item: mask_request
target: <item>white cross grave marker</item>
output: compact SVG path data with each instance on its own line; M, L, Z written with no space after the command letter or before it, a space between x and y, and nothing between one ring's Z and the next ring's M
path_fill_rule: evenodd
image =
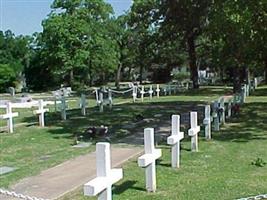
M149 92L150 98L151 100L153 96L153 89L151 84L150 86Z
M143 102L144 101L144 97L145 91L144 90L144 86L142 86L141 89L140 94L141 92L141 101Z
M66 102L66 100L64 96L62 96L61 99L61 116L62 120L66 120L67 119L66 112L67 107Z
M216 102L213 102L213 114L214 128L215 131L219 131L220 129L219 117L218 113L219 105L218 101L214 101Z
M219 106L220 104L219 108L221 112L219 113L221 113L220 118L220 122L223 124L221 125L225 124L225 105L224 107L225 102L224 97L221 97L219 101Z
M96 144L96 165L97 177L84 185L84 195L87 196L94 196L98 195L98 200L111 200L112 198L112 185L117 182L121 179L123 178L123 173L122 169L111 169L111 161L110 148L110 144L108 143L101 142Z
M205 117L203 121L203 123L205 126L205 137L207 140L211 139L211 119L210 112L211 108L210 110L210 105L206 105L205 108Z
M35 109L34 114L38 115L39 121L39 126L44 127L45 125L45 117L44 119L45 112L48 112L49 110L50 109L45 109L44 107L45 105L42 99L40 101L39 99L38 106L38 110L36 110Z
M81 94L81 100L80 105L81 109L81 113L84 117L86 114L86 104L87 106L86 98L85 94Z
M161 149L155 149L154 142L154 129L152 128L146 128L144 131L144 140L145 154L142 156L138 158L138 165L141 167L145 167L146 181L146 188L148 192L155 192L156 190L156 160L161 157Z
M0 119L7 119L8 132L11 133L13 133L13 117L18 117L18 113L16 113L18 112L12 113L12 106L11 102L7 102L6 107L6 114L0 115Z
M180 139L181 141L184 137L184 132L181 132L180 129L180 115L172 115L172 122L171 137L170 135L167 139L167 143L170 145L172 145L172 153L171 151L172 159L172 167L175 168L179 168L180 166Z
M112 109L113 101L112 96L112 92L109 88L108 90L108 96L109 108Z
M200 126L197 125L197 112L190 112L190 121L191 127L188 131L188 135L191 136L191 150L195 152L198 152L198 134L200 130Z
M232 114L231 112L232 108L232 99L229 99L228 104L228 109L227 114L228 118L230 118Z
M157 84L157 88L156 91L157 93L157 97L158 99L160 95L160 91L159 84Z
M133 98L133 102L136 102L137 98L137 86L133 86L133 93L132 94Z
M100 110L98 111L103 112L104 110L104 103L103 94L101 91L99 94L99 108Z

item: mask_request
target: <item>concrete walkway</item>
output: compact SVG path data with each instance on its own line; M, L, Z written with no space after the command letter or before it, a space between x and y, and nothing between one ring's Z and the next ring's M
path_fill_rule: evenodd
M49 169L42 172L38 175L33 177L29 177L22 180L15 185L10 188L10 190L15 191L22 194L32 196L39 198L48 199L56 199L60 197L68 192L72 191L84 184L90 180L95 177L96 171L95 151L86 155L80 156L74 159L65 162L55 167ZM124 148L118 147L112 148L111 149L112 162L112 166L115 167L121 166L122 164L131 158L135 157L143 151L143 148L133 147ZM15 198L0 196L0 200L10 200Z

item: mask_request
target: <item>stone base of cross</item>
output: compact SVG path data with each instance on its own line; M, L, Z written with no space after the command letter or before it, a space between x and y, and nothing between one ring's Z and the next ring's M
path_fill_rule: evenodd
M7 123L8 131L9 133L13 133L14 132L13 123L13 119L14 117L18 117L18 113L17 112L13 113L12 112L12 104L11 102L7 102L6 107L6 114L4 114L0 115L0 119L7 119Z
M112 185L117 182L123 178L123 173L122 169L111 169L110 143L97 143L96 146L96 163L97 177L84 185L84 195L87 196L94 196L98 195L98 200L111 200L112 198Z
M44 109L45 104L44 104L43 100L39 100L38 105L39 109L38 107L38 110L36 110L35 109L34 114L38 115L39 119L39 125L40 127L44 127L45 125L45 117L44 119L45 112L47 112L50 110L48 109Z
M167 139L167 143L170 145L172 145L171 156L172 160L171 158L172 163L171 164L173 168L179 168L180 166L180 142L184 137L184 132L181 132L180 129L180 116L178 115L173 115L172 118L171 137L170 135Z
M203 123L205 126L205 137L207 140L211 139L211 119L210 112L211 108L210 110L210 105L206 105L205 108L205 117L203 121Z
M156 190L156 160L161 157L162 151L161 153L161 149L155 149L154 142L154 129L152 128L146 128L144 131L144 140L145 154L142 156L138 158L138 165L141 167L145 168L146 180L146 188L148 192L155 192Z
M198 152L198 134L200 131L200 126L197 125L197 112L190 112L190 121L191 127L188 131L188 134L191 138L191 150L195 152Z

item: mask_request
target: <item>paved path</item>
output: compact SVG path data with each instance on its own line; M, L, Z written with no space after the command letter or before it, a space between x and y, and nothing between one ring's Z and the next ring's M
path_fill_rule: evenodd
M15 185L11 187L11 190L15 191L22 194L32 196L39 198L50 199L55 199L61 196L70 191L74 190L90 180L95 177L96 170L95 163L95 151L86 155L80 156L74 159L65 162L57 166L44 171L40 174L36 176L23 179ZM134 147L126 147L128 148L120 147L112 147L111 151L112 161L112 166L115 167L120 166L126 161L138 155L143 151L142 148ZM15 198L0 196L0 200L10 200Z

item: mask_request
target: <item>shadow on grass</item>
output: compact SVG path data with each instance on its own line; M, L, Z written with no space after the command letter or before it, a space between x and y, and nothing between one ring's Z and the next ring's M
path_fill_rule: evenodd
M261 87L263 88L259 88L253 92L253 96L267 96L267 87Z
M245 142L249 142L251 140L267 140L267 131L266 133L267 127L267 114L266 110L267 106L267 102L265 103L261 102L263 103L248 103L241 107L241 112L239 117L233 120L231 125L227 126L221 131L218 133L213 135L213 139L216 140L224 141L239 142L241 143Z
M127 190L131 189L141 191L147 191L143 188L134 186L137 182L137 181L126 180L128 181L125 181L119 185L116 185L114 189L113 190L113 194L119 195L119 194L123 193Z

